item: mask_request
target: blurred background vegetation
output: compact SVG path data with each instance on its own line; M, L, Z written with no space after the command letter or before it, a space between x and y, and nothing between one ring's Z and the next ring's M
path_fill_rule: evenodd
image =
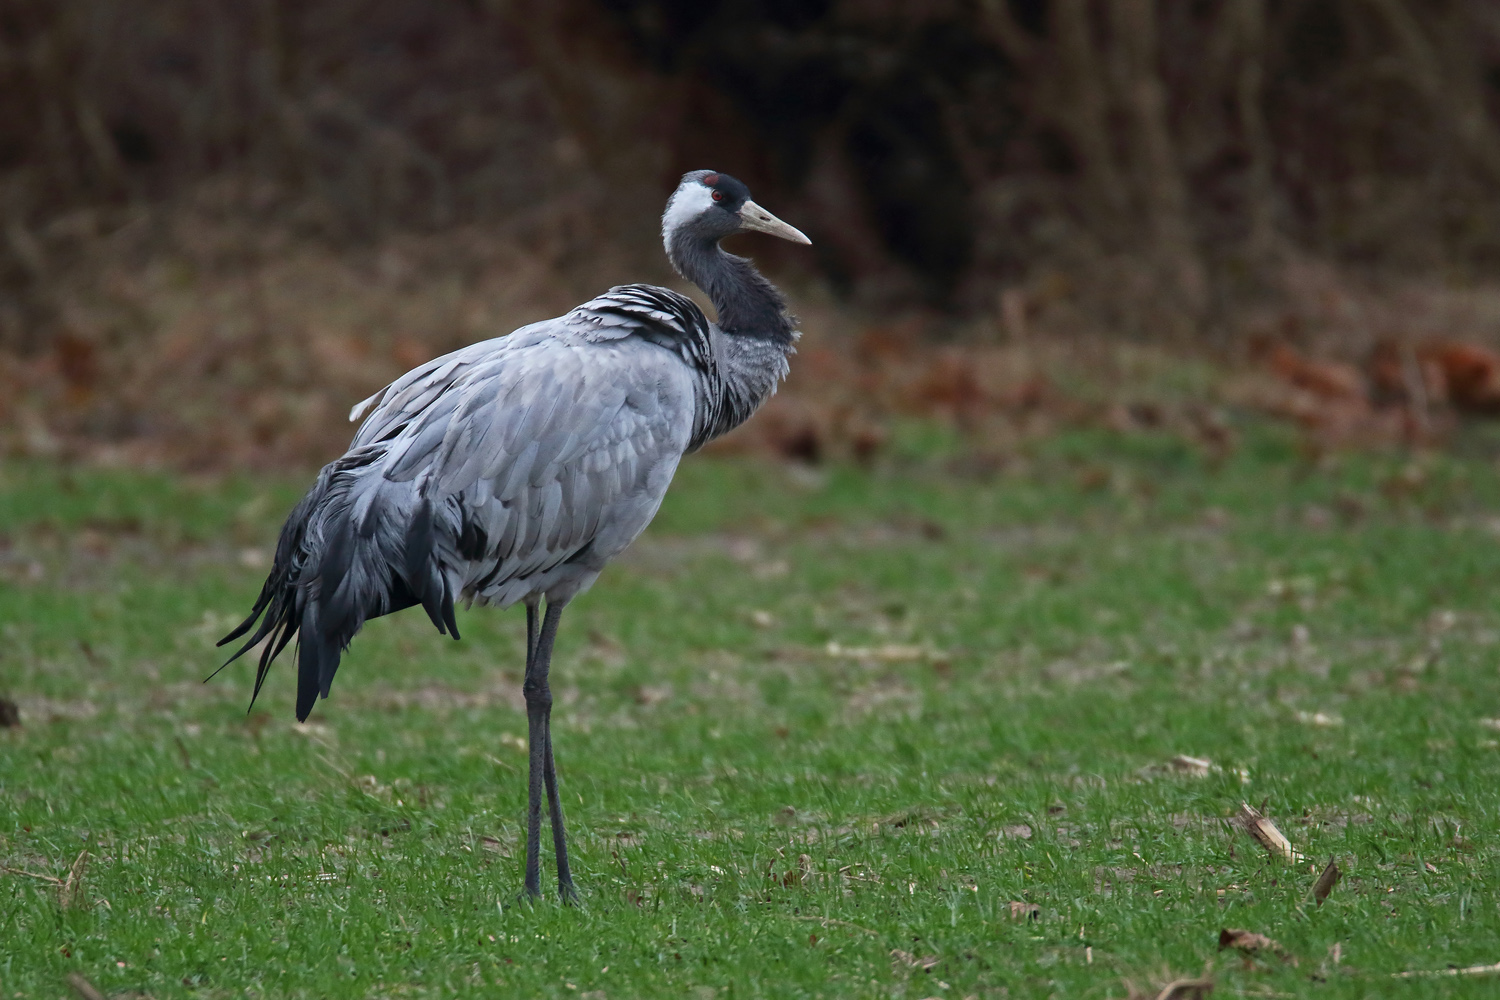
M128 0L0 0L0 445L6 452L207 468L320 462L346 443L345 407L423 359L565 309L614 282L674 280L657 246L657 215L677 174L705 165L741 176L764 204L811 235L812 252L755 242L752 252L790 292L808 334L787 393L727 447L766 448L800 460L878 457L902 414L942 418L962 433L984 468L1030 435L1077 422L1176 429L1213 455L1234 447L1234 412L1264 410L1298 421L1312 445L1441 441L1463 416L1500 407L1500 143L1500 6L1488 0Z

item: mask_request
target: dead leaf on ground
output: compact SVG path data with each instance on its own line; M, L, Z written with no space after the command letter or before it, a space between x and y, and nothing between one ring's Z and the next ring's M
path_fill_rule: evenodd
M1033 830L1027 823L1009 825L1001 828L999 834L1000 838L1029 840L1033 835Z
M1298 861L1303 857L1295 851L1291 843L1271 821L1247 803L1242 803L1238 817L1245 829L1274 857L1289 861Z
M1040 916L1040 908L1038 904L1012 900L1009 904L1009 914L1012 919L1038 920Z
M1169 775L1198 778L1225 772L1225 768L1215 764L1211 760L1184 754L1178 754L1163 763L1147 765L1138 772L1139 776L1146 779ZM1228 773L1238 776L1243 784L1249 781L1249 772L1242 768L1233 768Z
M781 881L784 887L790 888L803 885L812 874L812 866L810 856L804 853L798 855L796 867L787 871L782 877Z
M1169 775L1196 778L1202 778L1214 774L1224 773L1226 769L1206 758L1200 758L1185 754L1177 754L1164 763L1152 764L1142 767L1138 773L1141 778L1148 779ZM1249 781L1248 771L1242 768L1233 768L1228 773L1238 776L1243 784Z
M1205 777L1213 770L1213 763L1208 759L1195 757L1184 754L1178 754L1171 758L1163 769L1179 774L1195 777Z
M670 699L673 694L673 687L667 683L659 685L640 685L632 692L635 702L639 705L647 707L653 707Z
M1168 762L1168 766L1174 771L1195 776L1206 776L1213 768L1212 762L1205 758L1198 758L1183 754L1178 754Z
M1219 933L1219 950L1233 948L1247 955L1272 954L1284 959L1287 955L1285 949L1276 941L1267 936L1244 929L1225 928Z
M1317 905L1321 906L1343 875L1338 867L1334 858L1331 858L1317 880L1313 888L1313 895Z
M1500 408L1500 355L1489 349L1476 344L1460 342L1440 342L1435 344L1425 345L1420 354L1425 367L1435 370L1440 375L1447 399L1458 409L1472 413L1493 414Z

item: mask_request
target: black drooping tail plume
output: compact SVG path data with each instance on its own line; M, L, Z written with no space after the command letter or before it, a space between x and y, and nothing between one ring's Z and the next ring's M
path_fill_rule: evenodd
M252 707L259 694L272 662L298 632L299 618L297 579L302 562L301 558L309 515L326 490L325 477L320 476L319 482L295 507L284 525L278 543L272 567L249 616L237 627L216 644L221 647L240 638L264 615L259 627L246 643L218 669L223 669L263 640L270 638L260 656L251 702ZM300 722L306 718L299 692L297 713Z
M375 466L383 451L361 448L324 467L316 484L293 510L282 529L271 570L249 616L217 645L224 646L255 630L224 667L264 640L250 705L258 698L271 664L295 635L298 640L297 720L305 721L319 695L327 698L343 652L365 621L421 603L440 633L459 637L454 618L454 586L444 571L436 539L443 527L435 523L430 505L423 499L411 510L412 485L385 481Z

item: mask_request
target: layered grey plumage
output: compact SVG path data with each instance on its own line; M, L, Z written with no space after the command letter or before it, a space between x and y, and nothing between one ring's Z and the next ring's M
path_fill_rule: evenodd
M544 596L554 632L556 611L592 584L607 562L635 540L655 514L682 456L747 419L784 378L796 331L780 294L747 260L723 252L719 239L752 228L807 242L806 238L755 205L743 185L723 174L701 171L685 176L664 215L664 242L673 265L714 300L719 322L710 322L693 301L664 287L621 285L568 313L425 363L354 408L351 420L367 414L346 454L327 466L285 523L271 572L250 615L221 645L255 630L231 661L265 639L253 691L258 695L273 660L294 636L299 640L296 718L305 720L319 696L327 697L344 649L367 620L420 603L440 633L457 636L454 603L529 606L528 684L536 652L535 609ZM554 802L554 832L560 839L561 817Z

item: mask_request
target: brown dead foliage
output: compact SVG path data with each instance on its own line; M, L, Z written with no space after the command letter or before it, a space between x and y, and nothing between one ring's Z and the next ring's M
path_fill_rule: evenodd
M1009 905L1009 917L1014 920L1034 921L1040 919L1040 908L1038 904L1018 901L1011 901Z
M1180 434L1218 461L1235 447L1222 407L1236 404L1296 420L1316 446L1440 440L1457 416L1500 411L1500 357L1482 343L1496 312L1445 279L1459 273L1494 281L1500 134L1485 66L1500 41L1492 0L1339 4L1315 53L1298 42L1311 22L1285 5L1095 3L821 4L790 20L751 4L696 4L694 17L644 16L661 5L573 1L217 4L211 73L198 65L207 31L197 0L139 0L140 17L115 17L116 0L18 5L0 61L0 202L0 452L206 469L322 464L348 443L347 406L427 358L566 309L615 282L671 280L653 236L662 196L679 171L709 164L741 174L766 204L813 235L815 252L757 244L752 252L790 284L809 333L787 389L724 447L806 462L879 460L903 415L951 422L973 452L961 471L992 474L1030 437L1076 422ZM1168 391L1130 363L1122 340L1176 344L1187 369L1215 351L1216 385ZM1235 359L1245 333L1263 329L1279 340L1264 363ZM813 74L825 99L788 103ZM1369 277L1351 278L1345 260L1368 261Z
M608 244L584 249L566 216L498 230L458 227L427 234L395 233L359 249L306 239L287 223L246 219L227 180L135 222L124 214L86 243L79 264L53 279L63 325L39 353L0 355L0 453L198 469L314 467L342 451L354 430L343 417L353 403L430 357L566 310L608 284L628 280L671 281L659 256ZM1026 442L1067 427L1100 426L1122 434L1169 434L1188 442L1215 463L1237 446L1230 411L1250 410L1292 420L1317 448L1441 440L1460 418L1500 414L1500 354L1482 343L1483 319L1496 311L1495 293L1368 289L1334 273L1305 268L1283 279L1287 307L1277 320L1246 322L1246 355L1119 342L1108 325L1081 309L1077 283L1038 279L997 296L993 312L960 319L915 306L885 314L822 300L813 286L792 289L805 334L786 384L752 421L712 446L719 451L765 454L800 463L883 461L902 420L932 421L952 426L965 451L954 471L989 476L1025 453ZM1422 336L1375 336L1348 316L1391 316L1391 324L1432 331ZM1083 488L1111 487L1109 469L1082 470Z
M1242 803L1237 819L1245 829L1266 851L1274 859L1293 862L1302 860L1302 856L1295 851L1291 843L1273 822L1247 803Z
M1276 941L1264 935L1246 930L1234 928L1225 928L1220 931L1218 946L1220 950L1235 949L1248 956L1267 954L1283 958L1288 957L1285 949Z
M1459 417L1500 416L1500 352L1477 342L1435 339L1415 343L1384 337L1376 342L1362 363L1310 357L1283 341L1259 342L1254 351L1286 390L1260 399L1261 409L1294 420L1324 444L1431 443L1439 441L1453 431Z
M1321 907L1341 879L1343 873L1336 864L1336 859L1331 858L1315 882L1312 892L1317 906Z
M566 310L616 276L663 280L661 269L605 262L589 285L519 241L468 231L392 238L368 254L345 251L185 210L161 222L175 237L166 249L134 246L128 232L100 241L96 270L79 273L65 296L70 302L69 333L53 338L47 351L25 357L0 353L0 453L209 469L321 464L345 447L354 429L343 418L352 404L426 359ZM918 417L953 423L978 448L993 450L1067 423L1090 419L1095 409L1060 393L1029 350L989 345L932 346L937 319L921 314L901 323L869 326L837 310L803 310L806 335L785 388L742 430L715 445L723 452L758 452L812 465L831 460L875 461L888 445L892 417ZM1048 357L1067 368L1068 348L1059 346Z
M767 878L787 889L800 887L810 882L815 876L810 855L803 853L797 856L794 863L783 872L777 874L775 858L768 862L767 871Z
M863 325L855 317L823 314L803 317L810 343L798 351L787 386L743 429L714 446L720 452L757 451L811 464L830 459L851 460L864 464L875 460L889 444L892 420L911 417L941 421L957 428L976 448L993 447L1090 417L1093 409L1055 389L1030 352L1018 347L977 344L933 346L934 330L941 324L933 317L918 313L901 322Z

